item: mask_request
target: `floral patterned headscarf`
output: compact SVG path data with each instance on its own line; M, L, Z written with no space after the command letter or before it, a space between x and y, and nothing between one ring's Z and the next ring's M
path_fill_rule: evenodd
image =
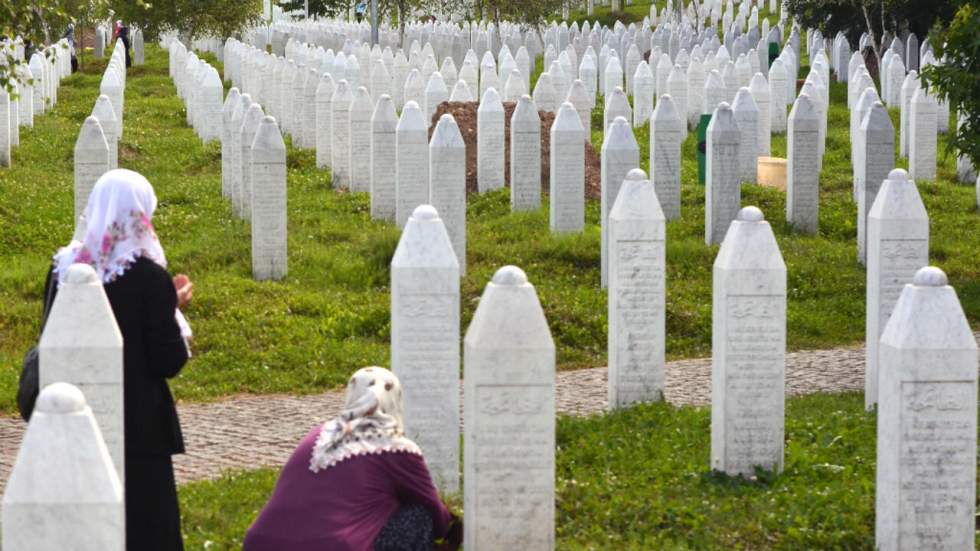
M124 169L115 169L105 173L99 178L90 194L84 213L84 231L79 231L81 237L58 251L54 258L54 270L61 282L69 266L75 263L82 263L91 265L104 283L110 283L120 276L140 257L144 257L166 268L166 258L153 227L151 220L157 204L157 199L150 183L139 173Z
M309 469L315 473L333 466L345 460L355 456L388 452L402 452L422 455L421 450L413 441L404 436L402 397L401 385L396 376L389 370L379 367L368 367L359 370L351 377L347 385L344 409L338 417L324 424L314 446Z

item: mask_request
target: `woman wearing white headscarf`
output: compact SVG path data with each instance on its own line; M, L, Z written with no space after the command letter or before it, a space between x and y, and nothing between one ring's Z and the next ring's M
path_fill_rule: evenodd
M450 530L451 515L440 500L418 446L403 435L401 386L394 374L381 367L368 367L355 372L347 385L344 409L338 417L312 429L302 441L284 467L270 499L245 537L243 551L322 551L411 551L432 550L436 540L448 537L454 549L461 539L461 526L456 522Z
M191 285L186 276L171 278L166 269L166 258L151 221L158 202L153 189L143 176L130 170L116 169L102 175L91 192L84 214L84 228L78 227L76 239L56 253L46 284L49 307L69 266L75 263L90 264L101 279L124 341L124 409L126 518L127 550L183 550L178 505L171 456L184 451L183 439L173 399L166 380L177 375L188 358L189 352L178 319L183 322L178 306L183 307L191 297Z

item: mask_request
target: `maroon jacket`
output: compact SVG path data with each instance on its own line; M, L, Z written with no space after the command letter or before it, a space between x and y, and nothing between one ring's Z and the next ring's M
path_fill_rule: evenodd
M420 504L432 515L435 538L446 537L450 514L439 498L423 458L415 454L396 452L357 456L314 474L309 468L313 448L321 428L318 424L305 436L284 467L270 499L246 534L242 551L321 551L327 549L338 551L370 551L377 536L393 513L405 504Z

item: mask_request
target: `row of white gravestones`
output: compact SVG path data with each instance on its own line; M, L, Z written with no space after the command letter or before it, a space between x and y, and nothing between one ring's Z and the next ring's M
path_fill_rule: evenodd
M713 266L712 347L711 468L732 475L753 475L757 466L778 472L782 470L784 438L786 303L786 267L771 228L760 210L754 207L744 207L729 227Z
M642 170L635 168L629 171L619 190L613 207L608 215L608 324L608 402L611 408L623 407L637 402L662 400L664 391L665 333L665 296L666 220L653 185Z
M58 382L42 388L5 488L2 503L2 537L0 547L9 551L56 551L66 549L96 549L110 551L123 551L126 545L125 526L124 486L117 472L121 465L114 462L104 441L98 418L86 402L86 395L76 387L66 382Z
M524 549L547 550L554 548L555 498L555 346L536 292L523 271L514 266L505 266L497 271L483 293L464 339L464 542L466 549Z
M877 344L891 315L903 287L912 281L913 274L920 268L928 264L929 218L915 184L901 168L891 171L879 190L868 215L867 226L866 321L865 404L870 411L876 403L878 394L879 352Z
M118 168L118 146L123 130L123 113L122 109L125 90L125 72L124 53L120 41L113 52L100 83L100 93L93 107L91 114L83 123L75 143L74 158L74 221L77 225L82 219L89 195L99 177L109 170Z

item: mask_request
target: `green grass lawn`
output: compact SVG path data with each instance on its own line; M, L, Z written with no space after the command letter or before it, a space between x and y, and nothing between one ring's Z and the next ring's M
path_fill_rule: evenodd
M761 473L754 481L709 472L710 412L708 408L674 407L664 404L648 404L602 416L583 418L560 417L557 431L556 524L557 548L567 549L872 549L874 538L875 416L864 411L860 392L837 395L816 395L787 399L785 469L782 474ZM210 540L212 549L238 549L244 533L270 495L279 471L267 469L229 473L217 480L184 485L180 490L184 531L189 549L200 549ZM449 502L459 512L459 497Z
M233 217L228 201L220 196L220 144L203 145L185 123L183 107L167 75L166 52L148 44L146 67L134 68L128 79L124 136L120 145L120 165L142 172L153 183L161 200L155 223L167 251L171 271L188 273L196 282L195 299L187 315L196 332L195 357L172 386L180 400L207 400L236 393L311 392L335 387L359 366L388 363L389 325L388 266L398 240L397 228L370 220L368 195L332 190L329 172L315 169L313 151L288 149L289 276L282 282L251 281L249 225ZM38 118L35 129L23 132L22 145L14 150L14 168L0 170L0 254L5 268L0 272L0 411L11 413L22 355L37 338L43 278L51 256L71 235L73 146L80 125L94 103L104 63L93 63L63 83L56 110ZM599 202L587 203L587 228L582 235L554 236L549 233L547 206L534 213L510 214L506 189L468 199L468 271L462 282L463 328L467 326L486 281L504 263L522 266L536 286L558 348L560 369L604 365L606 346L606 293L599 288ZM825 162L821 178L820 233L814 237L796 234L783 222L785 194L751 185L743 185L743 204L758 204L772 223L788 267L788 346L792 349L845 345L862 341L864 328L864 271L855 261L856 210L851 195L847 113L843 86L834 84ZM692 134L683 145L682 219L667 225L667 352L670 359L710 354L711 270L717 248L703 245L704 189L696 183L695 142ZM980 266L974 255L980 248L980 223L972 187L954 184L955 159L941 157L938 182L917 182L931 217L931 259L948 272L972 323L980 321ZM642 167L648 167L648 132L637 128ZM785 152L785 138L773 139L774 155Z

